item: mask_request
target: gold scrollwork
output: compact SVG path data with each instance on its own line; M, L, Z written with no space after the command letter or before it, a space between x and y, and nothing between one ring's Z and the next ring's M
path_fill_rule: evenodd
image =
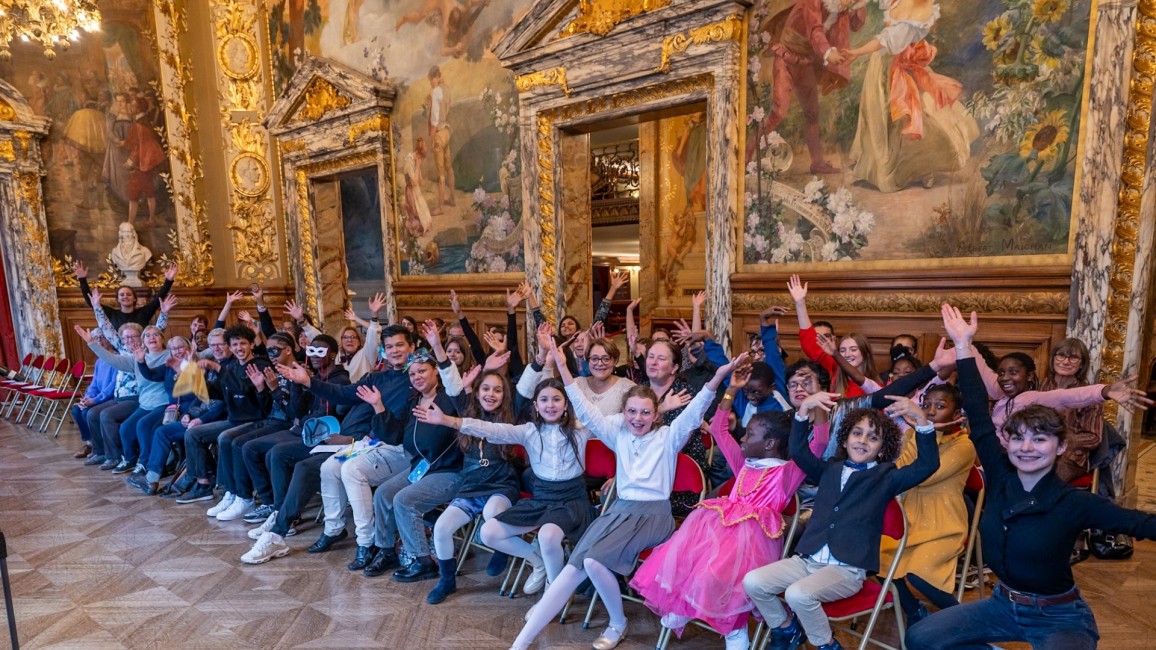
M367 133L377 132L382 133L389 133L391 128L389 115L378 115L372 118L350 125L348 132L348 144L352 147L355 143L357 138Z
M246 118L238 122L223 120L225 130L230 136L229 152L233 157L229 170L229 178L233 194L230 198L231 217L228 227L232 232L234 258L239 277L262 281L278 276L279 253L276 224L273 214L273 201L267 196L270 185L270 171L267 159L267 136L263 126Z
M1136 40L1133 52L1132 71L1124 136L1118 208L1116 214L1111 262L1108 273L1109 289L1107 299L1104 338L1101 351L1101 377L1116 378L1123 376L1125 345L1129 327L1132 323L1129 314L1132 303L1133 278L1141 220L1141 211L1151 123L1153 90L1156 85L1156 6L1156 0L1141 0L1138 4ZM1116 422L1118 407L1114 401L1105 404L1105 416Z
M741 15L736 14L727 17L720 21L692 29L684 33L680 33L665 37L662 44L661 55L661 62L655 71L666 73L670 71L670 60L673 55L683 53L692 45L700 45L713 42L735 41L740 40L743 33L743 19Z
M279 145L280 149L283 154L291 154L306 151L306 146L303 139L291 139L289 140L279 140Z
M515 78L515 86L518 92L524 93L536 88L546 86L559 86L566 96L570 96L572 92L568 85L565 68L561 66L549 69L520 75Z
M211 286L213 282L212 246L204 206L198 201L196 186L202 175L199 153L192 150L192 133L197 130L196 115L192 108L189 88L191 68L182 56L179 45L188 28L186 13L172 0L153 0L157 49L160 66L160 85L164 92L165 122L170 171L163 176L174 201L178 228L168 234L175 258L180 264L179 282L186 286Z
M44 218L44 210L41 193L42 189L39 173L31 171L18 171L13 175L20 199L15 211L23 236L21 249L23 253L21 278L28 283L29 294L23 297L33 305L33 310L39 319L37 326L37 344L40 351L49 354L57 353L61 341L58 329L54 331L49 325L59 321L56 299L53 266Z
M213 13L218 67L223 77L218 84L226 104L221 110L262 111L265 104L265 95L261 80L260 66L261 56L258 41L258 8L255 3L235 1L213 1L210 6Z
M432 308L444 310L446 303L446 295L439 293L427 293L419 294L399 293L394 295L398 308ZM461 292L459 299L461 308L485 308L489 309L506 308L507 304L504 294L490 293L481 294L472 292Z
M1013 314L1066 314L1069 302L1069 292L1029 292L1025 293L1003 292L971 292L944 294L907 292L874 294L854 293L811 293L807 300L808 308L814 312L866 313L938 313L942 304L949 301L964 311ZM761 311L772 305L790 307L792 303L788 294L772 293L734 293L732 297L732 308L736 311Z
M588 33L603 37L610 32L619 24L633 17L668 6L672 0L579 0L576 16L562 28L560 36L567 36L583 33Z
M16 113L13 107L7 101L0 100L0 120L5 121L12 121L16 119Z
M337 87L321 77L313 77L304 90L300 108L295 115L295 120L315 122L330 112L344 108L351 104L351 99L343 94Z
M551 318L557 314L558 299L557 290L559 281L556 254L557 241L554 204L555 180L554 165L555 123L597 113L632 107L672 97L713 91L714 83L713 74L703 74L687 78L668 81L644 88L604 97L598 97L539 112L536 119L537 131L537 168L541 254L541 303L544 313Z
M16 158L15 149L12 140L0 140L0 159L9 162L13 162Z

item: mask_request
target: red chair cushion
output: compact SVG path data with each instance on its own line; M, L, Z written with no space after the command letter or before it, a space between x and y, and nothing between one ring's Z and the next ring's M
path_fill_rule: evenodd
M872 611L883 586L874 580L867 580L859 592L851 597L829 603L823 603L822 606L827 616L831 618L843 618ZM888 592L884 602L892 602L892 597Z

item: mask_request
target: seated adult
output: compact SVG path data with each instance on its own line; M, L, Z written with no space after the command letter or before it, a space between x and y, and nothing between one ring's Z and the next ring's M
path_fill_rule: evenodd
M70 410L84 444L83 449L74 454L75 458L88 459L100 456L101 460L85 464L98 464L104 460L104 446L100 436L93 437L87 419L87 410L113 399L116 383L117 370L99 358L95 363L93 377L84 395ZM94 329L89 332L95 340L111 352L113 347L98 329Z
M103 450L102 454L93 456L86 464L99 465L101 470L110 471L120 463L122 454L119 432L120 423L129 417L138 407L138 391L135 368L126 371L118 370L115 381L114 397L110 400L87 409L86 418L88 426L95 439L99 436ZM105 340L112 344L112 349L128 348L140 345L142 327L135 323L126 323L120 327L115 342L105 335ZM103 460L97 460L100 456L104 456Z

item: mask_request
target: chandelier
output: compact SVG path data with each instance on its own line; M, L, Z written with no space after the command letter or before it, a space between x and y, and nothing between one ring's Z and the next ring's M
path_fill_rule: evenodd
M67 50L71 42L79 39L81 31L94 32L100 29L101 15L94 0L0 0L0 58L6 60L11 58L10 43L17 39L26 42L34 42L43 46L45 57L51 60L56 57L56 48Z

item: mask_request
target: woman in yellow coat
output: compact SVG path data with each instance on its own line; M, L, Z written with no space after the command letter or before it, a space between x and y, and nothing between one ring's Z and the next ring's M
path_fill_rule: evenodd
M954 591L957 559L964 552L968 530L968 512L963 493L969 473L975 463L976 451L965 430L959 427L962 400L957 388L949 384L939 384L927 389L923 401L926 417L938 426L947 426L949 431L937 433L939 441L940 467L931 477L905 494L903 502L908 522L908 542L896 572L896 585L909 626L928 614L909 589L905 577L916 575L932 587L948 593ZM905 438L903 451L896 462L899 467L908 464L916 458L914 437L909 433ZM881 567L890 565L898 543L885 537L881 546Z

